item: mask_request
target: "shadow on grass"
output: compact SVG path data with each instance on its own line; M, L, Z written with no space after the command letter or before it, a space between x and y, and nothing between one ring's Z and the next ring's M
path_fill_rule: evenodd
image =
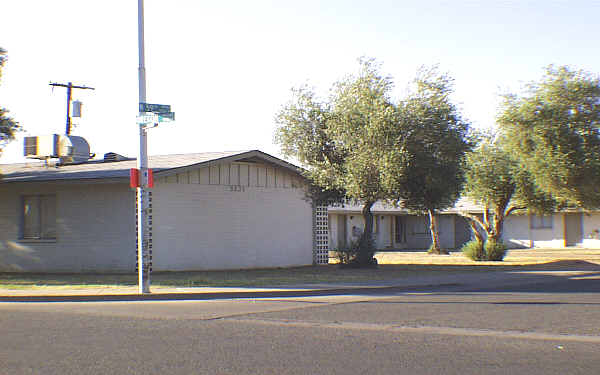
M327 297L348 295L355 296L395 296L406 293L424 293L430 295L456 295L467 296L473 293L478 295L496 293L575 293L579 294L590 293L597 295L600 291L600 284L595 280L573 277L574 273L543 273L527 272L520 274L505 273L499 277L497 272L488 277L480 278L477 274L471 273L475 278L458 278L452 281L452 277L435 281L419 280L402 285L396 284L370 286L366 284L356 287L331 284L325 288L299 289L290 288L268 289L263 290L236 288L229 290L193 289L185 291L172 289L165 293L141 294L134 293L124 294L99 293L38 295L34 294L0 296L0 302L98 302L119 301L123 302L136 301L193 301L216 300L280 298ZM587 271L585 277L600 278L600 271ZM536 304L536 302L526 300L518 304ZM532 271L549 271L536 266ZM392 301L382 303L406 303L406 301ZM464 303L473 303L470 300Z
M419 276L430 276L479 272L555 271L600 271L600 265L580 260L566 260L540 264L519 266L511 265L502 265L502 261L495 265L423 265L415 264L381 265L376 268L355 269L341 268L336 265L309 266L305 267L244 270L174 272L154 272L151 276L152 285L167 287L273 287L291 285L320 284L344 284L392 281L396 279ZM19 289L26 289L38 287L92 288L97 287L125 287L137 285L137 274L61 273L0 273L0 288Z

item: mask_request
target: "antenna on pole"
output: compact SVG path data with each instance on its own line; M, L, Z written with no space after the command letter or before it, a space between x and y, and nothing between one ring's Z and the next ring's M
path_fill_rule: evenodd
M81 86L73 85L71 81L66 84L62 83L50 83L49 85L53 87L63 87L67 88L67 96L66 119L66 127L65 134L70 136L71 128L71 122L70 107L71 101L72 89L86 89L95 90L95 88L85 86Z

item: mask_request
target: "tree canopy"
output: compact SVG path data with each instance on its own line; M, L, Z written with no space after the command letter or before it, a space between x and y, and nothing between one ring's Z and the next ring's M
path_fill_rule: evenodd
M392 102L390 95L393 83L391 79L380 74L378 64L372 59L360 59L358 75L350 75L334 84L326 101L317 101L315 91L305 86L294 90L292 100L281 109L275 118L278 124L275 136L275 141L281 145L282 153L286 156L296 158L307 170L307 175L313 183L329 191L342 191L346 197L364 203L363 214L365 221L365 230L361 239L361 249L365 250L359 255L359 262L370 262L373 254L372 235L373 219L370 209L377 200L386 199L386 193L382 181L383 171L386 166L382 154L386 148L396 138L390 136L398 125L397 116L397 107Z
M471 220L471 225L474 234L481 243L486 240L480 236L480 230L484 232L486 236L496 242L500 241L505 218L517 210L526 210L540 213L551 212L557 204L550 195L542 191L534 182L528 171L521 168L517 160L512 153L505 148L506 138L490 135L480 138L478 146L471 152L467 154L464 195L475 202L484 206L484 214L482 218L466 213L461 213Z
M372 216L370 209L377 200L392 201L416 213L429 214L434 253L440 251L436 233L435 212L453 206L461 193L484 206L483 218L466 213L476 237L483 243L482 233L495 242L500 241L505 218L517 210L540 213L550 212L566 205L592 209L600 206L600 79L586 72L550 67L541 81L530 84L525 95L506 95L498 113L499 136L480 137L477 147L470 134L470 125L461 115L450 99L453 89L453 80L446 74L439 73L436 68L421 68L414 83L416 87L406 98L395 102L391 99L393 80L379 72L379 65L372 59L361 59L358 75L350 75L334 84L327 100L319 100L313 89L303 86L293 91L293 98L277 115L278 126L275 138L285 156L296 158L307 170L307 175L317 188L312 191L323 196L345 196L363 204L363 216L365 220L364 247L371 243Z
M8 142L14 139L16 132L20 130L19 124L7 115L9 111L4 108L0 106L0 154L3 146ZM0 48L0 79L2 76L2 69L7 59L6 50Z
M369 249L362 261L372 256L372 238L373 218L370 209L377 200L401 202L409 209L429 214L433 220L433 211L453 206L463 182L462 168L465 151L470 147L465 137L469 127L460 117L456 108L449 99L452 89L452 80L446 75L438 73L436 69L423 69L415 81L416 89L412 96L400 102L394 102L391 97L393 80L379 72L379 65L372 59L361 59L358 75L350 75L334 84L326 101L317 101L315 91L305 86L293 91L293 99L281 109L276 118L278 125L275 138L285 156L294 157L307 168L307 176L323 190L344 192L345 196L362 204L365 230L361 239L361 248ZM432 220L432 237L438 250L435 224Z
M453 80L446 74L441 74L435 68L421 68L414 82L417 90L400 103L400 116L404 131L401 135L403 147L391 149L391 153L400 153L399 157L406 160L400 173L393 168L385 172L390 182L390 198L398 201L404 207L421 214L429 214L432 239L431 252L438 253L446 252L440 248L438 239L435 212L453 206L458 198L463 186L465 154L473 146L468 138L470 124L461 118L459 111L450 99L453 89Z
M600 208L600 96L600 79L592 74L563 67L557 68L550 66L540 81L529 84L525 96L506 95L498 120L501 130L505 133L508 146L512 155L516 156L520 166L530 174L536 186L546 193L552 195L563 204L570 204L589 209Z

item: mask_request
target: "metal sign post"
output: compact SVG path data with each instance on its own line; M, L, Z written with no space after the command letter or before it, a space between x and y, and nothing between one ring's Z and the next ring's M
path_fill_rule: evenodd
M139 156L137 160L137 167L139 171L140 179L139 185L136 189L137 195L137 247L138 269L138 290L140 294L150 293L150 279L149 256L147 228L148 220L148 166L147 143L147 130L144 122L139 122ZM144 52L144 27L143 0L138 0L138 41L139 63L138 75L139 81L139 103L146 103L146 98L145 55ZM140 107L140 117L142 112Z
M138 35L139 67L138 71L139 85L139 112L137 121L139 128L139 156L137 160L137 167L139 175L139 180L136 189L137 195L136 199L137 207L137 248L138 270L138 290L140 294L150 293L150 284L152 237L151 229L152 215L152 200L150 191L147 146L147 130L161 122L174 120L175 116L169 105L146 103L146 88L144 42L144 29L143 0L138 0Z

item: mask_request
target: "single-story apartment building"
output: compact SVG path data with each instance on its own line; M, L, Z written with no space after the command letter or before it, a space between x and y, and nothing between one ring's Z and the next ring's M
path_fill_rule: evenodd
M570 210L543 216L513 213L506 218L502 238L509 248L557 248L569 246L576 246L588 248L600 248L600 212L586 212L579 210ZM429 217L411 214L407 210L378 201L372 208L374 219L374 237L376 248L380 250L419 250L426 249L432 244L429 226ZM447 249L458 249L471 238L471 230L467 220L459 213L464 212L482 216L484 208L462 197L454 207L437 213L440 247ZM362 206L354 204L337 205L328 206L329 222L329 244L331 249L341 248L358 239L364 228L364 222L361 211Z
M257 150L234 152L224 152L155 156L149 157L149 167L153 169L154 187L150 189L152 209L152 267L154 271L201 270L300 266L327 261L326 245L317 250L318 237L316 227L323 228L327 211L320 210L305 198L307 183L297 166ZM136 160L109 153L102 159L62 165L38 161L28 163L0 165L0 271L67 272L134 272L136 265L136 191L129 186L129 170L136 167Z
M376 202L371 209L373 216L373 238L377 249L384 250L419 250L426 249L432 244L429 226L429 217L410 214L406 210L381 202ZM364 229L364 220L361 212L362 206L353 204L337 204L328 206L330 232L329 239L331 249L345 248L353 241L357 241ZM448 249L458 248L470 239L470 229L467 221L460 216L450 211L442 213L437 216L437 222L440 247Z

